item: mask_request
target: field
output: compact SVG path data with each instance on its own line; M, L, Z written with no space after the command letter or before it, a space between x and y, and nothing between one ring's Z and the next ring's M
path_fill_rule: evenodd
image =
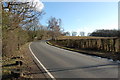
M110 38L108 39L117 38L115 37L97 37L85 36L61 36L57 38L58 40L71 39L107 39Z

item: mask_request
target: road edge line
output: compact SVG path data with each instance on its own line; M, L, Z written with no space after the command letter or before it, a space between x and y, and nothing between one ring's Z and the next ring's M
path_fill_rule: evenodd
M32 41L29 45L29 49L32 54L34 57L39 63L42 67L47 73L50 77L51 78L54 80L56 80L54 76L49 72L41 62L39 59L38 61L38 59L33 52L30 46L32 43Z

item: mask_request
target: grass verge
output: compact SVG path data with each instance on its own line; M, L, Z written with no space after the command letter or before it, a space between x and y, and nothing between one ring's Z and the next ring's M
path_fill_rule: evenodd
M19 51L15 51L12 55L8 56L3 56L2 59L2 79L5 80L14 80L15 78L15 80L20 78L20 79L21 80L21 78L31 78L33 77L28 73L30 73L31 67L29 65L32 61L30 56L28 56L27 52L28 54L28 47L29 43L28 43L22 46L21 47ZM20 74L18 77L14 74L13 76L12 72L15 72ZM20 61L23 63L19 65L20 64L16 64L16 61ZM27 75L28 74L30 75Z

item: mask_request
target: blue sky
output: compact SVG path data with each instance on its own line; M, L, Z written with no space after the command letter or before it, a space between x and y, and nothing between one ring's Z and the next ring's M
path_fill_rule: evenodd
M62 20L62 27L63 27L65 31L70 31L70 32L74 31L78 32L78 35L80 31L82 31L86 32L86 34L90 32L90 33L96 30L97 29L118 29L118 3L116 2L45 2L43 3L44 5L44 10L46 14L43 17L41 21L41 25L42 24L46 26L47 26L47 20L52 16L57 18L61 18Z

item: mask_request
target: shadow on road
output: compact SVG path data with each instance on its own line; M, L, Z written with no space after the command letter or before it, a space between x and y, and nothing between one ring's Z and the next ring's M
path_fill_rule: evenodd
M104 64L102 65L95 65L91 66L79 67L72 67L58 68L52 68L54 69L50 68L52 69L46 69L50 72L54 72L65 71L71 70L82 69L88 69L92 68L90 69L95 68L97 69L98 67L99 71L101 67L101 69L112 68L117 68L115 67L119 65L117 64ZM43 69L42 72L33 73L35 72L29 74L41 74L46 73ZM110 66L112 67L109 67Z

